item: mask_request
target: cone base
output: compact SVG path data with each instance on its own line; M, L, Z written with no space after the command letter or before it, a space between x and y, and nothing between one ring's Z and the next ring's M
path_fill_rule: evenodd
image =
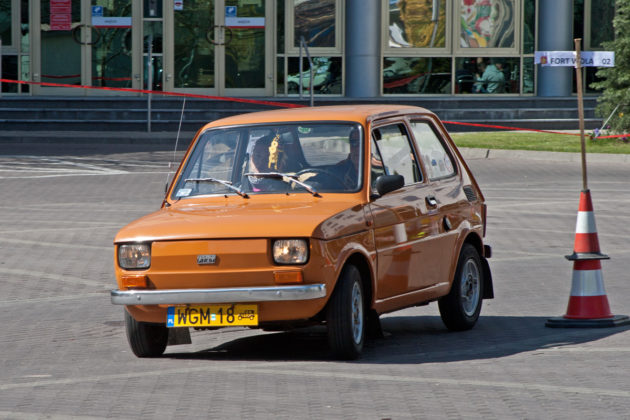
M605 328L621 326L630 324L630 317L623 315L616 315L610 318L594 319L570 319L562 317L557 317L548 319L544 326L551 328Z

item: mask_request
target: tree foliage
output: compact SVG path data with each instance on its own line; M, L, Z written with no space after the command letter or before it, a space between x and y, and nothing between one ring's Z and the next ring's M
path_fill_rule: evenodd
M591 87L602 91L596 111L604 120L614 113L608 124L612 131L623 133L630 132L630 0L617 0L615 15L613 20L614 40L603 43L604 50L615 52L615 67L600 68L596 74L601 81L592 84Z

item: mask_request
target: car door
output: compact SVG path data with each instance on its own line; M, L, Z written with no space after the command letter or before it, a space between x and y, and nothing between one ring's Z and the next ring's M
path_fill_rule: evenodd
M437 232L438 215L427 203L432 200L433 192L422 173L406 126L403 121L394 121L374 128L371 135L370 155L371 188L373 192L369 207L372 219L377 261L377 299L383 299L427 287L439 281L439 270L434 260L437 254L430 243ZM382 196L373 193L377 177L384 174L389 175L397 174L404 176L404 187Z
M437 235L433 237L433 246L437 249L444 250L443 255L435 259L435 263L439 268L441 281L449 281L456 262L459 247L457 242L463 227L462 223L466 222L470 216L471 208L462 183L462 179L458 171L457 162L442 136L431 120L419 117L409 119L409 126L415 142L416 149L422 163L423 172L433 193L431 207L436 220Z

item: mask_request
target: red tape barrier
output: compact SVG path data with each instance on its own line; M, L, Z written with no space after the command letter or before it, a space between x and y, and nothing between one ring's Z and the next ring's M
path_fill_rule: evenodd
M484 124L472 123L467 123L451 121L441 121L445 124L462 125L479 127L488 128L492 128L505 130L520 131L531 131L536 132L556 134L573 135L581 135L577 133L570 133L555 131L534 129L530 128L520 128L503 126L495 125Z
M118 91L134 93L141 93L158 95L196 98L245 103L258 104L289 108L294 108L305 107L305 105L299 104L265 101L241 98L225 97L195 94L179 92L157 91L141 89L102 87L89 86L58 83L43 82L23 81L7 79L0 79L0 83L11 83L29 85L34 85L54 87L64 87L82 89L104 90L113 91Z
M273 106L289 108L297 108L304 107L307 105L249 99L195 94L179 92L159 91L140 89L86 86L82 85L75 85L59 83L43 82L25 81L0 78L0 83L11 83L29 85L35 85L55 87L62 87L86 89L116 91L162 95L167 96L174 96L217 100L222 101L268 105ZM452 121L441 121L445 124L459 125L517 131L524 131L570 135L581 135L578 133L569 133L556 131L511 127L496 125L473 123L467 123ZM596 136L595 139L616 138L621 138L630 137L630 134L618 134L620 135ZM55 76L45 76L49 78Z

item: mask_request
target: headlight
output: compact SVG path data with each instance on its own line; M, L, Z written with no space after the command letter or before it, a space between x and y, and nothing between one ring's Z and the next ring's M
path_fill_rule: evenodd
M118 247L118 261L121 268L128 269L136 269L149 268L151 261L150 248L150 244L123 244Z
M273 254L274 262L278 264L303 264L307 262L308 258L308 244L307 240L301 239L280 239L273 242Z

